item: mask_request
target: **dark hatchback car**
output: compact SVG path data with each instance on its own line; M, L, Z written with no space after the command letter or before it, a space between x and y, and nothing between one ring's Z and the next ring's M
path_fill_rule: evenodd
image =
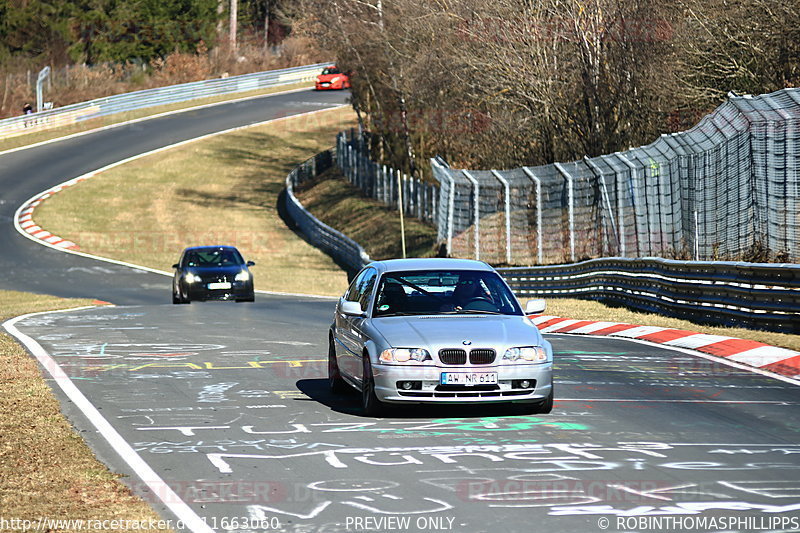
M254 301L254 290L253 279L248 267L256 265L251 261L245 262L238 250L231 246L201 246L184 249L179 262L172 266L175 270L172 287L172 298L174 304L189 303L193 300L230 300L250 302Z

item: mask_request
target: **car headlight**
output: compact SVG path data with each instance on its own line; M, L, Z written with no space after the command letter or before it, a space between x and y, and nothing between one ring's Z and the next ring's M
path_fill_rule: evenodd
M192 273L186 273L185 277L185 281L188 283L198 283L202 281L202 280L199 276Z
M543 363L548 362L548 354L544 347L538 346L530 346L528 347L516 347L508 349L505 353L503 357L504 360L515 362L530 363Z
M244 282L249 280L250 279L250 275L248 271L244 270L240 271L235 277L235 281L237 281Z
M426 361L432 361L432 358L430 354L426 349L416 348L392 348L384 350L381 354L379 358L382 363L402 363L409 364L422 363Z
M341 78L338 76L335 77L330 80L332 84L333 83L339 81Z

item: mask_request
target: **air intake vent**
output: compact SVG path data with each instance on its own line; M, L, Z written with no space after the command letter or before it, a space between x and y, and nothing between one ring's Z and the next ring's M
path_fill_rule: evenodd
M491 364L495 361L496 353L494 349L474 349L470 351L469 358L471 364Z
M446 364L455 365L462 365L466 363L467 357L467 352L463 349L443 349L439 351L439 357L442 363Z

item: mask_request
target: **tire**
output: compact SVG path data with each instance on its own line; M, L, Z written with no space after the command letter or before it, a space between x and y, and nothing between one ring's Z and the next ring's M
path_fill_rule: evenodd
M182 297L181 293L180 286L178 286L178 292L177 296L173 291L172 296L172 303L175 304L182 304L189 303L188 299Z
M553 408L554 398L554 389L551 387L551 392L545 400L533 403L527 403L517 404L517 412L524 415L539 414L550 414Z
M254 294L250 294L250 295L244 298L237 299L234 301L239 302L254 302L255 300Z
M347 385L341 376L335 356L335 348L333 339L329 338L328 363L328 378L330 391L335 394L340 394L346 391Z
M374 386L374 382L369 355L364 352L363 359L364 371L362 383L362 406L364 415L372 417L377 416L383 411L384 405L376 396Z
M548 414L552 412L554 400L554 392L551 387L551 392L545 400L537 405L536 414Z

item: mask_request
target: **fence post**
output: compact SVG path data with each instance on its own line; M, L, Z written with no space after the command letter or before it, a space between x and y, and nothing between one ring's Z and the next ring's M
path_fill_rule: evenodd
M599 167L591 159L584 155L584 159L587 164L592 170L595 177L599 179L602 187L602 192L605 206L608 211L608 218L611 224L612 231L617 241L617 253L620 253L621 247L621 237L618 232L612 207L610 202L610 198L604 175ZM604 231L604 239L607 238Z
M449 182L449 192L447 200L447 218L445 222L447 235L446 244L446 252L449 257L452 253L453 221L454 213L455 181L448 169L445 169L441 164L437 162L435 158L431 158L432 167L437 167ZM441 203L438 208L442 208ZM438 210L437 212L437 221L438 219Z
M542 221L542 207L541 184L540 180L532 171L529 167L522 167L522 169L529 178L535 183L536 191L536 207L537 211L536 222L537 246L537 260L538 264L543 264Z
M480 213L479 209L480 193L479 182L466 170L461 170L462 174L473 184L474 190L474 197L473 201L474 207L474 251L476 260L480 260Z
M560 163L554 163L555 168L567 179L568 185L568 211L570 243L570 253L571 261L576 261L575 244L574 210L574 201L573 178L563 167Z
M45 66L38 74L37 78L36 87L37 108L37 112L41 112L43 109L43 84L45 80L49 77L51 70L49 66Z
M631 176L630 181L630 192L634 223L634 231L637 237L636 242L636 254L641 257L641 238L639 237L640 231L640 226L638 220L636 196L636 192L635 188L636 182L637 171L636 166L621 153L617 151L614 155L627 166L629 167Z
M401 243L402 253L402 257L406 259L406 243L405 239L404 216L404 209L403 180L401 180L402 173L397 169L398 193L398 203L400 215Z
M506 264L510 265L512 261L511 242L511 218L510 195L510 183L497 171L492 169L492 173L504 187L505 226L506 238Z

